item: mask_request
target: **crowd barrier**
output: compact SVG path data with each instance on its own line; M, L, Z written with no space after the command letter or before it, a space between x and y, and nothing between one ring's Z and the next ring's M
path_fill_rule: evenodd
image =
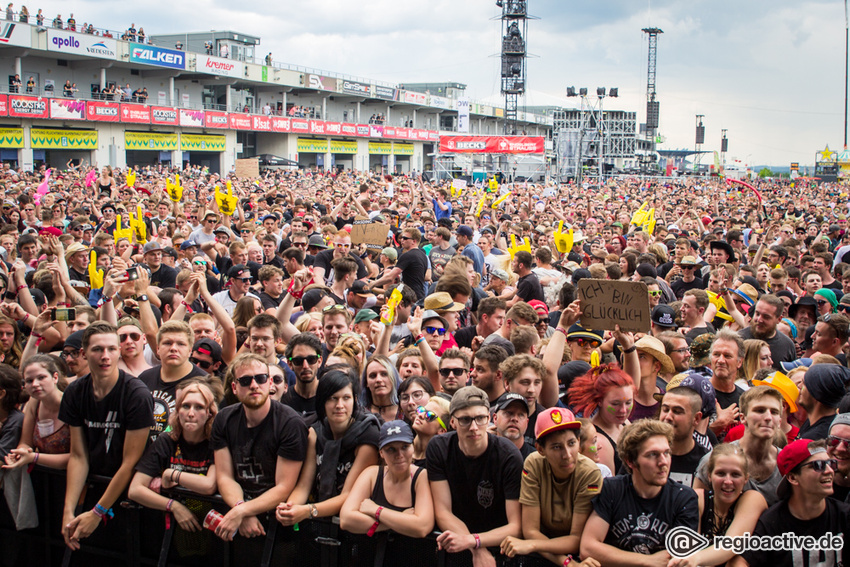
M39 520L38 528L17 531L4 499L0 501L0 566L37 565L41 566L214 567L246 566L353 567L472 567L470 554L448 554L437 549L435 531L426 538L415 540L387 532L378 533L374 538L340 531L338 518L312 520L300 523L297 530L280 525L271 515L264 523L267 533L265 537L249 539L238 537L230 543L221 540L208 530L191 534L179 528L173 518L168 520L163 512L146 508L124 498L114 505L115 517L81 542L81 549L73 552L65 546L61 533L61 525L66 481L64 471L36 467L31 475L35 491ZM183 490L162 492L186 504L197 516L200 523L211 508L225 514L228 508L219 496L202 496ZM90 509L109 482L109 478L93 477L87 481L82 509ZM498 560L499 567L545 567L553 565L538 556Z

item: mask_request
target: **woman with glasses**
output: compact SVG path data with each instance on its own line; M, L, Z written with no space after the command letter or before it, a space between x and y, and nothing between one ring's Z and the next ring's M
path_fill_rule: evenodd
M380 432L379 445L382 464L368 468L360 474L340 512L340 527L347 532L369 536L369 542L364 544L364 554L370 566L383 567L397 566L414 567L434 564L433 543L425 539L434 527L434 510L430 486L423 468L416 465L413 459L413 433L408 425L401 421L391 421L383 425Z
M21 467L36 463L53 469L66 469L70 454L70 427L58 418L62 395L67 382L54 356L38 354L26 361L21 368L24 388L29 398L23 410L23 422L20 439L18 446L5 456L5 468L9 469Z
M432 396L423 404L418 406L415 411L415 418L412 424L412 428L415 434L413 461L417 466L425 467L426 449L431 439L449 431L450 415L450 402L444 398L437 396Z
M814 294L814 298L817 305L817 310L819 315L822 316L836 312L838 301L832 289L826 288L820 288Z
M389 359L381 355L374 355L369 360L362 374L361 385L361 402L365 410L375 414L384 422L391 421L398 418L400 411L397 389L400 382L397 371Z
M398 388L398 393L401 412L404 420L410 424L412 424L416 416L417 408L425 404L431 397L435 395L435 389L428 379L418 374L405 377ZM413 356L409 356L404 359L416 360ZM419 352L412 351L416 354Z
M276 518L285 526L292 526L309 519L337 516L345 500L362 471L378 462L378 446L379 424L375 416L362 410L358 401L357 386L348 372L333 369L321 376L318 382L315 404L317 420L309 430L307 455L297 483L288 500L277 507Z

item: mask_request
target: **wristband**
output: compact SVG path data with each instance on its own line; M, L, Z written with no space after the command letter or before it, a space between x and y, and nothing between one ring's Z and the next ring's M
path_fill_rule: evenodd
M559 332L561 332L566 338L568 335L568 331L562 327L558 326L560 327L556 327L556 331Z
M108 509L108 510L99 504L96 504L92 511L96 515L101 518L104 523L105 523L110 519L114 517L114 513L112 509Z
M105 296L107 297L102 297L101 301L101 305L104 304L111 302L113 299L113 297L111 296Z
M235 508L236 507L242 504L244 504L244 500L240 500L236 502L233 507Z
M171 511L174 501L173 499L169 499L166 505L166 510L167 512L171 512Z
M476 534L472 534L475 540L475 549L479 549L481 546L481 542L479 534L475 533Z
M563 563L563 567L567 567L574 559L572 555L570 554L568 554L565 559Z
M180 483L180 478L183 471L182 470L177 472L176 483L178 486Z
M294 276L288 288L287 292L291 295L296 299L300 300L303 297L304 291L303 289L296 291L293 290L295 280Z
M636 345L632 345L632 346L622 351L624 355L625 354L629 354L636 351Z
M384 509L383 506L378 506L375 513L375 518L376 522L380 522L380 516L383 509Z
M24 284L20 285L16 288L17 293L24 289L28 289L26 285Z
M414 346L418 346L419 344L420 343L425 340L425 339L424 335L420 333L415 339L414 344Z
M191 305L184 300L180 302L186 309L188 313L194 313L193 308L192 310Z
M30 337L34 337L37 339L43 339L43 336L35 332L31 332L30 335Z

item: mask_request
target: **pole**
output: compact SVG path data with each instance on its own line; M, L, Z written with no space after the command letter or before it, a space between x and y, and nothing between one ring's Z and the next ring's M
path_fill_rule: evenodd
M848 0L845 0L845 82L845 98L844 102L845 106L844 121L844 148L846 151L848 139L847 135L848 129L848 67L850 67L850 19L848 19Z

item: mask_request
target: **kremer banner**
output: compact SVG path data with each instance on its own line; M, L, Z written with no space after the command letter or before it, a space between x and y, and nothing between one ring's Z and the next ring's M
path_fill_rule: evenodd
M238 78L242 78L244 68L242 62L204 55L197 55L196 60L196 71Z

